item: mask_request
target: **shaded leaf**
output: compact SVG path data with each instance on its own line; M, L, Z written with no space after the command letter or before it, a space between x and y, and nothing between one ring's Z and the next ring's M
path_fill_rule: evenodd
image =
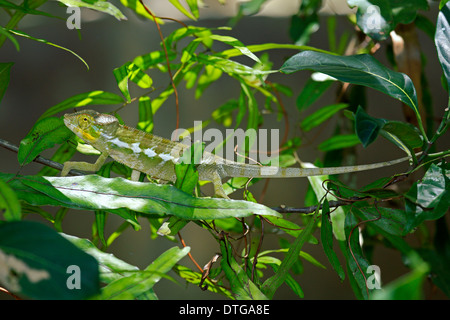
M198 272L195 272L188 268L184 266L178 264L173 267L173 271L177 273L180 277L184 279L188 282L193 284L199 286L202 280L202 274ZM203 288L211 292L221 294L230 299L235 298L231 292L214 281L214 282L207 278L202 282Z
M145 270L137 271L133 274L119 279L112 282L103 288L99 298L103 300L127 300L139 298L143 294L152 291L153 286L168 272L174 267L176 263L184 257L190 250L189 246L182 249L174 246L163 253L148 266Z
M302 70L312 70L324 73L337 79L343 82L366 86L380 91L392 97L401 101L411 107L415 113L420 126L421 120L418 105L417 97L415 88L410 78L405 74L390 70L373 57L367 54L348 56L340 56L311 51L304 51L293 56L286 61L281 68L280 71L287 73L291 73Z
M319 150L324 151L328 151L346 148L353 147L359 144L360 144L360 140L356 134L350 134L346 135L337 135L330 138L324 141L318 146Z
M435 220L446 214L450 205L450 178L447 177L448 170L444 164L442 167L432 164L425 174L422 180L415 183L405 195L406 199L406 203L407 223L405 227L405 233L409 232L415 228L421 223L426 220Z
M60 144L69 139L73 134L64 124L63 120L61 118L49 117L38 121L24 139L21 141L18 153L18 161L22 166L27 164L34 160L42 151L51 148L56 144Z
M428 2L425 0L400 0L396 1L384 0L346 0L350 7L358 6L356 17L357 17L357 23L361 30L372 38L377 41L385 40L398 24L406 24L411 23L415 18L419 9L425 10L428 9Z
M381 119L377 119L370 116L359 106L355 115L355 130L358 137L364 147L366 147L371 143L377 138L379 133L385 122L385 121Z
M326 106L321 108L315 112L310 115L306 117L301 121L300 126L303 130L308 131L318 126L330 118L339 111L349 106L345 103L340 103Z
M314 215L310 217L308 223L304 229L300 234L294 241L291 246L286 256L283 260L277 272L272 276L266 280L264 282L261 288L262 292L270 299L271 299L276 291L283 283L287 278L289 274L289 271L296 261L303 245L310 237L316 228L318 219L316 210Z
M37 299L85 299L99 292L99 280L98 263L94 258L79 249L52 229L39 223L27 221L19 221L0 224L0 260L3 267L0 270L0 278L2 285L15 294L28 298ZM73 289L71 285L77 285L80 289Z
M325 199L323 203L322 211L321 236L321 240L322 246L327 257L334 270L336 271L341 281L345 280L345 273L333 248L333 235L331 222L329 214L330 214L328 200Z
M0 63L0 103L5 93L9 83L10 79L10 70L14 63Z
M442 1L440 6L441 10L438 15L435 37L435 43L437 50L440 63L447 81L447 88L450 88L450 3L445 3L445 5Z
M317 81L312 78L309 78L303 89L297 98L296 103L298 110L301 111L309 107L327 91L334 82L330 80L322 81Z
M258 288L248 277L245 271L241 268L232 255L233 250L230 245L229 246L225 239L220 242L220 246L222 255L221 266L226 276L230 283L231 289L237 300L267 300L267 298Z
M4 181L0 180L0 211L3 215L6 221L20 220L22 215L21 212L21 206L14 191L7 185Z
M124 261L119 259L112 254L104 252L98 249L92 242L87 239L79 238L71 235L65 234L60 234L65 238L80 249L96 259L98 263L99 267L100 277L100 281L105 283L109 283L115 280L134 273L134 272L139 270L138 267L131 265Z

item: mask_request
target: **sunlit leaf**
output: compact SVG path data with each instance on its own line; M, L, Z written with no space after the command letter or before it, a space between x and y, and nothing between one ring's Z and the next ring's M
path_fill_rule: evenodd
M127 20L127 19L120 10L111 3L107 1L101 0L91 0L87 1L79 0L57 0L69 7L83 7L108 14L114 17L118 20Z
M170 185L164 185L136 182L121 178L104 178L97 175L88 175L72 177L44 177L26 176L15 179L15 184L10 186L18 192L19 198L33 205L63 205L74 209L103 210L114 211L125 208L146 214L173 215L185 219L193 220L202 219L216 219L249 216L253 214L279 216L277 212L265 206L255 203L239 200L231 200L216 198L196 198ZM21 183L38 192L21 192L15 188L20 188Z
M109 105L122 104L124 103L124 99L118 95L113 93L98 90L84 93L73 96L61 102L56 105L51 107L44 112L39 119L43 119L44 118L58 113L66 110L71 109L78 107L82 107L90 105Z

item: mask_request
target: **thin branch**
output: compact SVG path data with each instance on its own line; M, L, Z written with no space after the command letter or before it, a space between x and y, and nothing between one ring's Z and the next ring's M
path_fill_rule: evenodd
M293 213L306 214L313 213L317 210L318 206L314 204L314 206L305 207L301 208L295 208L283 206L271 208L273 210L279 213ZM329 207L337 207L351 204L356 200L338 200L334 201L329 201ZM322 204L321 203L319 209L323 208L322 207Z
M170 67L170 62L167 48L165 42L164 36L163 35L159 24L156 17L153 13L143 2L143 0L139 0L145 9L152 17L157 27L160 38L162 42L163 47L165 54L168 71L171 82L171 84L174 90L176 109L176 129L180 128L179 127L179 103L178 92L176 88L176 86L174 82L174 78Z
M33 161L44 165L58 170L62 172L64 165L49 159L45 158L41 156L37 156ZM1 139L0 140L0 146L4 147L4 148L13 152L18 153L19 147L5 140ZM71 175L86 175L86 173L78 170L73 169L69 171L70 176Z

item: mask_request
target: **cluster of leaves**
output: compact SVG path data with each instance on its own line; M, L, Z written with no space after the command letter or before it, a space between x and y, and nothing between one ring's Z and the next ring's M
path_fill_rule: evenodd
M344 33L338 41L334 33L336 22L334 17L327 18L330 51L305 46L319 26L320 0L304 0L292 20L290 34L294 44L266 43L246 46L236 38L226 35L229 26L213 29L183 24L161 40L161 49L141 55L113 70L120 94L98 90L75 95L46 110L23 140L18 151L18 163L23 166L38 159L42 151L60 145L51 159L53 168L46 167L33 177L0 172L0 205L4 219L0 226L0 283L20 297L39 298L157 299L153 286L172 269L186 281L233 299L271 299L284 282L300 297L304 296L303 289L290 273L301 274L304 259L321 268L326 267L302 250L305 243L319 244L314 232L320 228L320 241L331 266L343 281L347 275L357 298L419 298L424 278L431 273L435 284L448 296L450 284L448 270L450 241L444 220L450 203L448 167L444 160L450 150L432 153L437 141L447 130L450 113L447 107L438 128L425 126L415 85L406 74L391 70L372 56L373 51L399 24L412 23L434 29L429 34L434 38L446 88L450 85L449 35L450 4L442 0L436 26L425 22L418 10L428 9L427 1L375 1L348 1L348 5L359 7L356 16L351 21L367 39L350 52L350 33ZM198 175L193 165L176 165L177 181L172 185L130 181L131 169L121 164L109 161L96 175L57 177L58 169L78 151L87 154L99 153L73 135L57 115L73 108L101 105L117 105L117 111L137 101L139 108L138 129L151 133L153 129L153 116L173 96L178 97L177 88L182 82L200 99L205 90L225 75L239 84L240 92L213 112L207 122L258 130L264 119L257 100L262 96L265 111L286 115L280 93L292 97L293 91L286 86L268 81L270 74L277 72L286 75L305 70L314 71L295 101L301 115L335 84L341 86L342 98L335 104L323 106L303 119L297 126L305 133L325 124L331 117L341 117L333 135L317 147L325 153L324 165L339 165L343 158L343 150L350 150L359 144L366 148L380 136L395 144L411 158L411 169L408 173L380 179L362 188L354 188L351 182L342 183L335 177L309 177L310 188L305 201L315 207L301 218L304 226L292 221L291 216L257 203L246 187L249 179L235 178L226 185L226 193L244 189L246 201L200 197ZM151 237L163 236L172 239L189 222L208 230L220 249L220 265L215 264L217 255L199 273L178 263L189 253L189 247L169 249L143 270L105 253L112 242L130 225L137 231L141 228L139 217L147 219L151 226ZM379 290L370 289L368 266L372 265L371 246L380 239L403 254L412 272ZM415 123L370 117L364 98L364 88L375 89L405 104L415 116ZM1 28L0 46L8 39L18 46L15 35L57 46L14 29L26 14L49 15L37 9L46 1L39 0L18 5L3 0L0 4L11 16L10 23ZM92 241L62 234L61 223L68 209L91 210L95 216ZM403 239L430 220L437 221L436 245L413 248ZM64 5L88 8L109 14L120 20L126 17L118 8L106 1L60 0ZM164 22L139 0L121 0L122 5L159 25ZM268 54L271 49L287 49L300 51L285 62L279 70L273 70ZM288 235L280 240L280 249L260 251L263 235L270 230ZM296 137L283 140L282 165L295 164L294 150L301 142ZM187 8L177 0L171 0L172 5L190 19L199 19L199 1L186 1ZM423 167L426 173L404 191L386 188ZM258 12L266 1L254 0L240 4L239 13L233 22ZM70 290L67 269L71 264L82 268L80 290ZM151 74L157 70L170 76L168 86L159 92L154 91ZM12 63L1 63L0 68L0 99L7 89ZM105 234L106 217L113 213L123 219L123 224L107 238ZM25 214L40 214L54 225L56 231L36 223L24 221ZM241 239L256 230L241 254L236 253L233 235L241 234ZM344 256L346 268L341 265L333 245L336 240ZM250 66L233 60L239 56L246 56L254 64ZM143 93L133 98L129 88L132 82ZM60 208L54 215L46 211L44 206L55 206ZM359 242L361 236L371 240L362 248ZM375 5L378 9L369 18L366 13ZM374 28L373 20L384 23ZM285 254L281 260L275 256Z

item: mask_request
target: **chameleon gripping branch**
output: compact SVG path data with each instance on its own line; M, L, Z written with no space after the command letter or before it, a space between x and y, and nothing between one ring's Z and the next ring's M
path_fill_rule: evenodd
M64 122L67 127L83 140L102 153L94 164L83 162L65 162L60 176L65 176L72 169L95 172L99 170L108 156L117 161L133 169L132 179L136 180L136 173L143 172L153 177L173 182L176 180L175 165L180 162L182 155L190 146L150 134L128 126L120 125L118 119L112 115L99 113L91 109L64 115ZM288 168L272 166L261 166L236 162L225 159L210 153L205 152L200 163L197 168L200 180L210 181L214 184L215 195L219 197L228 198L222 186L222 179L236 177L259 178L290 178L340 174L370 170L393 165L409 160L409 157L384 162L362 165L325 168Z

